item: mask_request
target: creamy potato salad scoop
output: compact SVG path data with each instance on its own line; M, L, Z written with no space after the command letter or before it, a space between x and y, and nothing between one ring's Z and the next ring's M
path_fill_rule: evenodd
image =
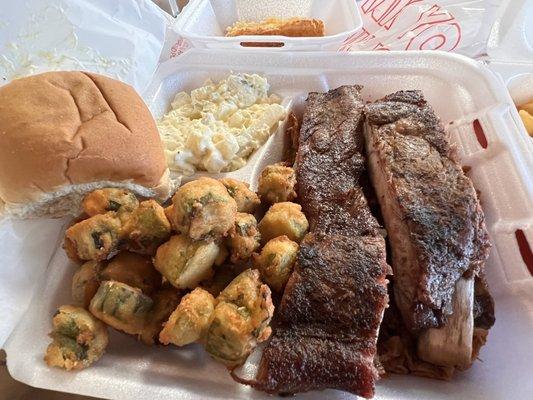
M186 175L191 175L197 171L207 171L213 173L232 171L239 169L245 165L249 156L258 148L266 142L270 135L274 133L286 114L285 108L280 105L280 99L274 95L268 95L269 85L266 79L256 74L233 74L217 83L208 80L205 85L188 93L184 92L178 93L171 104L171 109L157 124L165 149L166 158L170 169Z

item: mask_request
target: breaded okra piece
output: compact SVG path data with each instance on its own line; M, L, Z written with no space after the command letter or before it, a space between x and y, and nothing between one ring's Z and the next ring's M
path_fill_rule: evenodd
M263 244L276 237L285 235L291 240L299 243L305 235L308 229L309 225L306 217L302 211L299 204L288 202L280 202L272 205L258 225Z
M117 249L120 237L121 223L114 212L110 212L105 214L99 214L79 222L68 228L65 234L64 247L66 253L69 258L76 262L92 260L101 261L105 260L109 255Z
M292 241L285 236L280 236L267 242L259 254L254 254L254 266L259 270L264 281L276 292L281 292L285 286L291 274L298 254L299 246L297 243Z
M176 235L171 237L169 241L160 246L157 251L154 260L154 265L159 272L174 286L179 289L194 289L201 281L211 278L214 272L212 268L221 251L221 247L215 241L195 241L184 235Z
M243 213L247 213L252 214L256 211L260 204L260 200L258 195L256 193L249 189L249 185L241 181L236 180L231 178L224 178L219 180L226 188L230 196L236 201L237 207L237 211Z
M100 273L104 267L103 263L95 261L88 261L82 265L74 275L73 277L71 289L72 297L76 306L80 306L86 309L89 305L91 300L98 289L101 281Z
M53 340L48 347L44 359L49 366L59 367L67 370L80 369L86 368L99 359L103 354L108 343L108 335L107 330L104 324L96 319L88 312L82 308L69 305L65 305L60 307L52 319L53 329L50 335Z
M159 339L161 343L166 344L172 343L178 346L183 346L195 342L202 341L211 322L215 304L215 299L210 293L201 288L196 288L191 292L184 296L177 308L171 315L160 334Z
M258 183L258 192L262 201L268 204L272 204L280 202L284 202L293 201L297 196L295 189L296 183L296 177L294 169L286 166L282 163L275 164L266 166L261 173Z
M115 188L105 188L101 189L95 190L85 196L82 202L82 209L89 217L100 214L104 214L111 211L120 214L126 214L131 212L138 207L139 203L135 195L128 190Z
M177 230L195 240L199 240L209 237L218 238L226 235L233 225L237 209L237 205L235 201L229 194L223 184L218 181L211 178L203 177L197 180L186 183L178 189L172 200L174 208L174 216L173 220L176 224Z
M134 210L126 221L122 230L122 235L126 242L126 246L130 251L142 254L151 255L155 254L157 247L167 240L171 234L171 226L165 214L164 208L154 200L148 200L140 203L139 207Z
M267 339L271 335L270 321L273 315L274 309L272 302L270 289L259 280L259 271L248 269L235 278L220 294L217 298L217 303L213 315L213 319L206 334L205 345L206 351L214 358L230 367L242 364L257 344Z
M260 247L261 237L258 228L256 219L253 215L244 213L237 213L234 225L230 231L227 242L230 248L231 256L231 262L236 263L247 261L252 256L253 252Z
M136 335L140 335L149 319L150 313L153 306L153 300L149 297L143 294L141 290L127 285L121 282L107 281L103 281L91 302L89 308L90 312L96 317L110 326L129 334Z

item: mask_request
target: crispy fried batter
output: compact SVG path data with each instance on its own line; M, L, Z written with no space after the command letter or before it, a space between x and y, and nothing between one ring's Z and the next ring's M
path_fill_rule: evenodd
M230 367L242 364L256 345L269 337L271 333L270 322L274 309L272 302L270 289L260 281L258 271L248 269L235 278L220 294L217 298L218 303L215 308L212 321L207 332L205 343L206 351L214 358Z
M299 248L298 244L285 236L281 236L273 239L266 243L260 254L254 254L254 266L259 270L264 281L276 292L281 292L285 286L293 270Z
M103 354L108 343L108 334L105 325L96 319L84 309L68 305L64 305L59 308L53 319L53 330L50 335L54 341L48 347L44 359L48 365L63 368L67 370L86 368L99 359Z
M275 164L266 166L261 173L258 183L258 192L261 197L261 200L269 204L292 201L297 197L295 189L296 183L296 178L294 168L285 166L284 163L277 163Z
M174 222L178 231L189 236L195 240L211 237L217 238L226 235L234 223L237 210L237 204L228 192L225 186L220 182L211 178L204 177L197 180L189 182L180 187L172 199L174 210L173 224Z
M157 247L169 238L171 233L171 226L169 221L162 206L158 204L155 200L148 200L142 202L131 214L126 221L122 230L122 235L126 241L126 245L129 250L137 253L151 255L155 254Z
M237 205L237 211L239 212L253 214L256 210L260 204L260 201L258 195L252 191L246 183L234 179L228 178L220 179L220 181L226 188L231 197L236 201Z
M154 265L159 272L174 286L179 289L194 289L200 282L213 276L213 266L221 251L221 247L216 243L212 241L194 241L185 235L176 235L171 237L169 241L160 246L157 251L154 260Z
M230 231L228 242L228 244L231 250L231 262L236 263L243 262L249 260L254 251L259 248L261 237L257 225L257 221L253 215L244 213L237 213L234 227Z
M226 29L226 36L257 35L276 35L292 37L320 37L324 36L324 25L323 21L315 19L309 19L297 18L285 19L269 18L259 22L239 21Z
M265 242L273 238L284 235L293 241L300 242L303 238L307 231L309 226L307 219L303 212L301 211L302 207L298 204L290 202L281 202L272 205L258 225L262 241Z
M68 228L65 234L64 247L68 257L74 261L86 261L91 260L102 261L106 259L112 252L116 250L119 243L121 223L114 212L109 212L105 214L99 214L75 224Z
M89 216L93 216L99 214L104 214L110 211L116 212L120 214L126 214L132 212L140 204L133 193L125 189L111 188L105 188L103 189L95 190L84 197L82 204L83 211Z
M108 281L104 281L100 286L97 292L91 301L89 308L90 312L97 318L116 329L120 330L133 335L140 335L149 318L153 303L151 298L143 294L141 290L130 286L120 282Z
M173 311L160 334L159 339L161 343L166 345L170 343L178 346L182 346L199 341L203 340L211 323L216 302L213 296L208 292L201 288L197 288L183 297L177 308Z

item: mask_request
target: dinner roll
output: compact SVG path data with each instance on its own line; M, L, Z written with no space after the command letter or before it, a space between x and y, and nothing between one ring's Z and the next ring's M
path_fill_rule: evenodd
M109 187L126 188L141 196L167 199L171 194L173 187L165 160L163 148L153 117L143 101L133 88L119 81L93 73L73 71L69 72L62 71L41 74L15 80L0 88L0 200L6 213L24 217L58 217L79 212L81 200L85 194L98 188Z

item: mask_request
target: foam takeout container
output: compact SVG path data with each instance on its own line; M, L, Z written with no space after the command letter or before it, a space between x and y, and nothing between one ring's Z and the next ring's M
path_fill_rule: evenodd
M270 50L294 51L313 50L337 50L348 37L359 30L363 24L356 0L197 0L191 0L179 15L174 27L181 36L189 40L194 47L203 48L249 49L254 50L258 47L250 47L249 44L276 43L277 47L269 47ZM325 23L325 37L310 37L262 36L251 35L232 37L225 37L225 29L240 20L253 21L257 22L270 17L285 18L298 17L320 19ZM243 47L243 42L249 46Z
M501 77L507 86L513 100L518 105L533 101L533 0L504 0L500 6L497 18L492 28L487 47L487 53L490 60L489 67Z
M218 80L233 72L259 73L267 76L272 92L291 100L292 111L301 116L307 92L326 91L344 84L364 84L363 96L368 102L400 89L420 89L441 118L458 150L463 165L470 168L469 173L480 196L490 234L494 245L486 266L487 276L496 305L496 322L480 355L481 360L449 382L398 375L379 381L375 399L385 400L440 399L530 399L533 392L533 382L530 376L533 364L533 281L526 262L522 237L533 247L533 143L518 143L515 139L520 132L519 117L505 86L485 65L466 58L441 52L366 52L347 54L334 53L240 52L196 49L161 65L144 96L154 113L164 112L176 92L201 86L208 78ZM76 268L61 248L62 232L58 229L59 234L49 239L48 248L52 255L38 289L21 321L5 344L9 372L16 379L32 386L111 399L148 398L154 400L174 398L187 399L272 399L272 397L232 381L227 371L222 365L211 360L199 346L175 347L147 347L133 338L110 329L110 344L104 357L88 369L74 373L47 367L43 361L53 314L58 306L71 302L70 283ZM297 395L294 399L355 399L354 395L332 390ZM273 154L269 150L277 140L272 140L263 154Z

